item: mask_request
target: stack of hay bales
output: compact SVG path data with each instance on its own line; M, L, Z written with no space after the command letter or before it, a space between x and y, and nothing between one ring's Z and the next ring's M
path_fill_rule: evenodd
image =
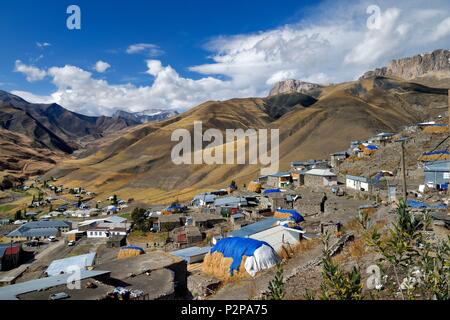
M425 162L429 162L443 160L450 160L450 152L446 151L433 151L435 152L424 153L419 159L419 161Z
M279 262L279 257L271 246L264 242L248 238L243 238L234 237L222 239L218 242L205 257L203 264L203 271L221 280L240 279L255 275L259 271L273 267Z
M424 133L433 134L448 133L449 130L448 125L442 124L438 124L434 125L430 125L423 128L423 131Z
M293 221L296 223L299 223L305 221L304 217L299 213L295 210L289 210L281 209L277 209L275 213L274 212L274 217L280 219L292 220Z
M257 193L261 193L262 187L262 185L260 183L253 181L251 182L250 182L247 188L248 191Z
M129 258L138 256L145 253L144 249L143 249L139 247L131 246L127 246L129 247L125 247L121 248L117 257L118 260L128 259Z

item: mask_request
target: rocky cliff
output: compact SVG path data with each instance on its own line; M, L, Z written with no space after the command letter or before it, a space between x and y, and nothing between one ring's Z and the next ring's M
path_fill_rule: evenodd
M320 94L321 89L323 88L321 85L302 81L298 80L286 80L277 83L269 93L269 97L270 97L282 94L300 93L316 97Z
M370 71L364 74L361 79L369 78L375 76L395 77L407 80L412 80L420 78L429 78L446 79L450 78L450 50L435 50L431 53L422 54L407 58L392 61L388 66Z

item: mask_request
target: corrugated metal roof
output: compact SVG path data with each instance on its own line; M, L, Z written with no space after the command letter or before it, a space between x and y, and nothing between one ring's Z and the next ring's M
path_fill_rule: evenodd
M82 270L93 266L95 261L96 253L88 253L90 254L76 256L58 260L53 261L47 269L45 273L49 276L54 276L62 274L68 272L69 268L74 266L78 267Z
M195 196L193 199L193 201L197 200L201 200L207 202L214 202L217 197L216 195L210 194L202 194Z
M424 168L425 172L429 171L448 172L450 171L450 161L448 160L444 160L440 161L428 162L424 164Z
M205 254L205 255L210 251L211 247L192 247L188 248L171 252L171 254L182 258L195 256Z
M40 221L28 222L22 226L26 227L30 229L39 228L64 228L71 227L72 223L65 221L51 220L53 221Z
M62 285L66 285L72 275L61 275L38 279L22 283L12 285L0 288L0 300L18 300L17 296L28 293L36 291L43 290ZM93 271L81 270L80 275L80 280L82 280L97 277L111 272L107 271Z
M279 172L277 173L268 175L271 177L287 177L291 175L291 173L289 172Z
M8 234L7 237L20 237L27 238L42 237L46 237L57 236L59 232L60 231L56 228L36 228L30 229L22 226Z
M367 183L369 181L368 178L364 177L358 176L347 175L346 178L346 179L362 182Z
M239 237L246 238L254 234L270 229L280 221L284 221L282 219L272 218L266 218L266 219L259 221L259 222L248 225L238 230L234 231L229 234L229 236L234 237Z
M116 223L121 224L125 223L127 220L128 219L117 216L113 216L106 218L104 221L112 223Z
M246 198L240 197L223 197L225 198L220 198L215 200L214 205L217 206L227 206L238 205L242 205L244 206L248 204Z
M304 174L309 175L311 175L327 177L333 177L337 175L328 169L313 169L308 171Z

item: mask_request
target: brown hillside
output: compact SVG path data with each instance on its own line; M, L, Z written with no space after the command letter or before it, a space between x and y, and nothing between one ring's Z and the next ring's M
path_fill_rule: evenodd
M64 183L74 186L81 185L97 192L102 196L114 192L125 198L129 196L152 203L167 203L175 199L186 200L199 191L212 188L223 187L233 179L237 179L238 183L247 183L259 174L259 167L248 165L222 165L218 166L198 165L188 165L176 166L171 161L170 155L172 148L176 143L170 141L173 130L186 127L192 134L194 121L202 121L204 129L213 128L221 129L280 128L280 153L281 169L286 169L290 161L314 158L327 158L330 153L347 149L351 140L367 138L380 131L397 131L403 126L420 121L441 113L446 106L447 91L392 79L378 77L324 88L317 102L309 106L301 103L291 103L289 108L280 108L287 103L275 105L272 99L235 99L223 102L207 102L171 120L156 124L144 125L128 132L115 141L106 143L96 152L83 159L64 162L48 174L62 177Z

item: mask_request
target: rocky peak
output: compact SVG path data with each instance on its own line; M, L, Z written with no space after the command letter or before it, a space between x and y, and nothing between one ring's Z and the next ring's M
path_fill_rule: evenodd
M277 83L272 89L269 94L269 97L282 94L295 93L311 94L312 92L322 88L322 86L318 84L311 83L298 80L291 79L289 80L285 80Z

